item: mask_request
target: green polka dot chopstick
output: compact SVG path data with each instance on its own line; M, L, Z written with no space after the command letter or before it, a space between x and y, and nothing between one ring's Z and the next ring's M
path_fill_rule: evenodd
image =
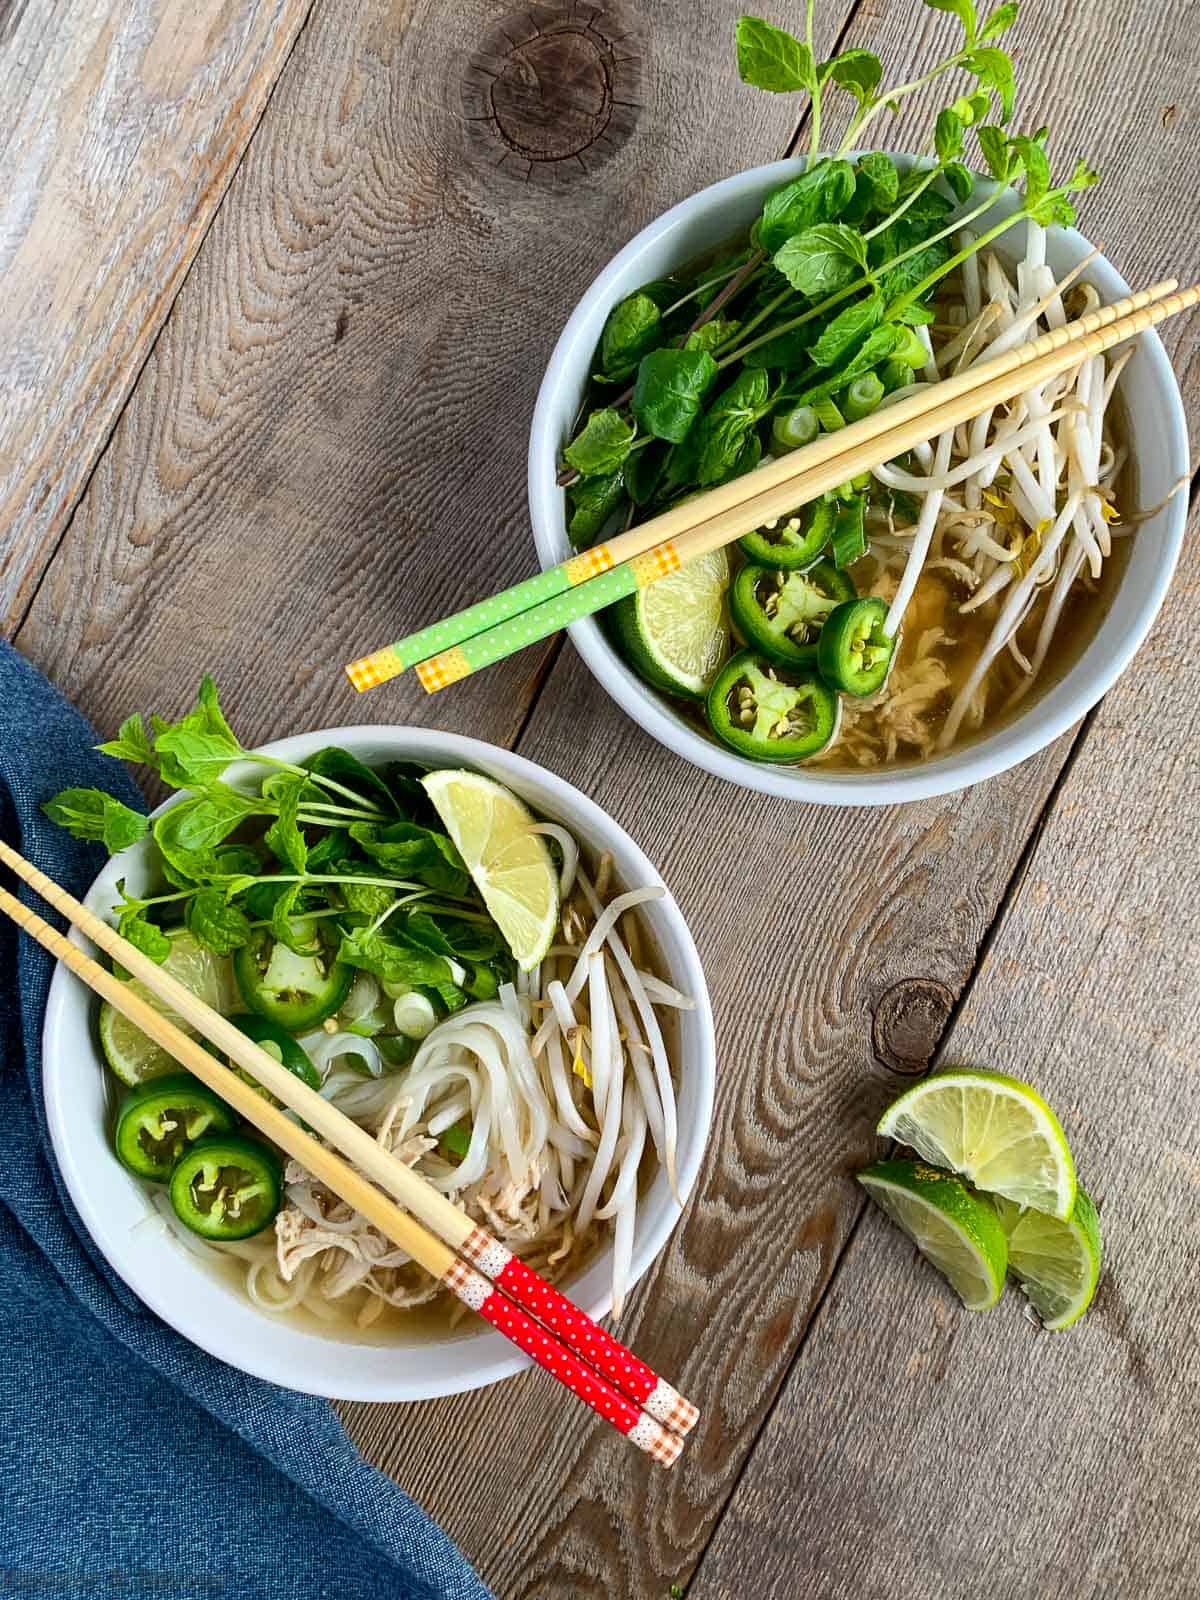
M1200 286L1177 293L1173 278L1126 297L939 383L921 388L905 399L737 479L681 503L617 537L348 665L346 671L357 691L372 688L412 667L431 694L606 606L774 518L782 517L840 484L989 409L1199 302Z

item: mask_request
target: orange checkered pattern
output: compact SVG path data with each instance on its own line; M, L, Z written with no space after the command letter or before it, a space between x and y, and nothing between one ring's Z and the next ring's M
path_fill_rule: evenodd
M642 1403L647 1413L663 1424L668 1430L681 1436L686 1435L698 1422L700 1414L697 1407L677 1392L671 1385L660 1379L654 1391Z
M456 1259L448 1267L443 1277L443 1282L452 1292L459 1294L470 1285L477 1275L473 1269L465 1263Z
M403 666L399 658L390 646L348 664L345 669L355 690L361 692L379 685L402 673Z
M682 564L674 545L668 540L635 558L629 563L629 567L635 578L638 587L642 588L678 570Z
M609 570L613 564L611 552L606 545L599 545L572 558L563 564L563 570L569 585L573 587L585 582Z
M417 665L415 670L420 681L427 693L433 694L470 674L472 669L462 649L458 646L440 653Z

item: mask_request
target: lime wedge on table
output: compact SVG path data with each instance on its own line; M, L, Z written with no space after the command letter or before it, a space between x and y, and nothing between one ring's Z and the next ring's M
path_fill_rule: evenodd
M1100 1272L1102 1252L1099 1219L1094 1204L1082 1188L1077 1188L1072 1215L1066 1222L1033 1210L1026 1210L999 1196L993 1202L1008 1240L1009 1267L1047 1330L1063 1330L1079 1319L1092 1300Z
M959 1179L914 1161L885 1160L858 1174L858 1179L875 1202L911 1238L924 1256L945 1276L968 1310L984 1310L996 1304L1003 1290L1007 1259L1004 1232L992 1207L969 1192Z
M962 1174L975 1187L1060 1218L1069 1217L1076 1194L1074 1166L1062 1129L1050 1108L1031 1086L1000 1073L955 1067L933 1075L913 1087L890 1106L878 1124L878 1132L916 1150L926 1161Z
M717 550L700 557L621 600L612 609L613 622L621 647L631 665L648 683L669 693L693 697L702 696L728 652L729 636L725 615L725 597L729 582L729 564L725 550Z
M99 1019L99 1037L105 1059L117 1078L132 1087L164 1074L181 1070L178 1062L106 1001L102 1004ZM181 929L170 934L171 950L161 967L215 1009L227 1015L238 1001L231 961L199 945L189 931ZM190 1036L196 1032L139 982L133 979L128 987L169 1018Z
M535 818L515 795L495 781L466 770L437 770L420 780L519 966L526 971L537 965L554 939L559 920L559 879L544 836L533 832Z

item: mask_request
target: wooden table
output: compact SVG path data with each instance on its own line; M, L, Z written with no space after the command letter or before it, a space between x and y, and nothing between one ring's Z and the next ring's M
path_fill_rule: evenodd
M565 775L613 812L657 860L695 929L711 979L721 1047L716 1118L699 1192L623 1324L633 1344L705 1406L706 1422L677 1471L658 1473L536 1375L436 1405L342 1407L359 1447L440 1518L504 1600L646 1597L928 1596L1037 1600L1196 1595L1200 1149L1197 522L1163 614L1136 662L1086 721L1035 759L967 794L880 812L797 807L738 791L687 766L631 726L561 643L543 645L431 702L408 680L357 699L341 662L531 569L523 462L538 378L566 314L608 256L653 216L703 184L793 150L804 125L798 101L743 89L732 67L733 0L558 0L505 10L501 0L10 0L1 6L0 601L8 633L107 733L133 708L178 711L209 667L244 739L377 718L444 726L517 748ZM872 1122L900 1085L943 1058L992 1064L1035 1080L1060 1111L1105 1221L1108 1263L1094 1310L1069 1336L1039 1335L1012 1296L990 1317L968 1317L849 1180L873 1153ZM1200 276L1196 175L1198 0L1029 2L1015 39L1027 127L1049 119L1060 158L1086 154L1106 175L1082 222L1131 280ZM936 58L951 24L911 0L821 0L821 45L867 45L905 78ZM1196 426L1200 401L1195 321L1166 328ZM885 126L898 149L927 127L928 102ZM799 0L772 12L796 25Z

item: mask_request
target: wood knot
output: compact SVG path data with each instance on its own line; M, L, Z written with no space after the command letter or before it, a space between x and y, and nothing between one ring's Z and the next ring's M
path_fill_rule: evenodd
M635 40L610 4L603 11L577 0L558 6L535 4L506 14L489 29L467 66L461 86L463 110L471 141L491 164L527 181L554 181L594 170L616 152L633 131L639 110L640 58Z
M887 990L876 1005L872 1021L872 1046L877 1059L893 1072L905 1075L920 1075L928 1070L953 1008L954 995L946 985L929 978L913 978L900 981Z

